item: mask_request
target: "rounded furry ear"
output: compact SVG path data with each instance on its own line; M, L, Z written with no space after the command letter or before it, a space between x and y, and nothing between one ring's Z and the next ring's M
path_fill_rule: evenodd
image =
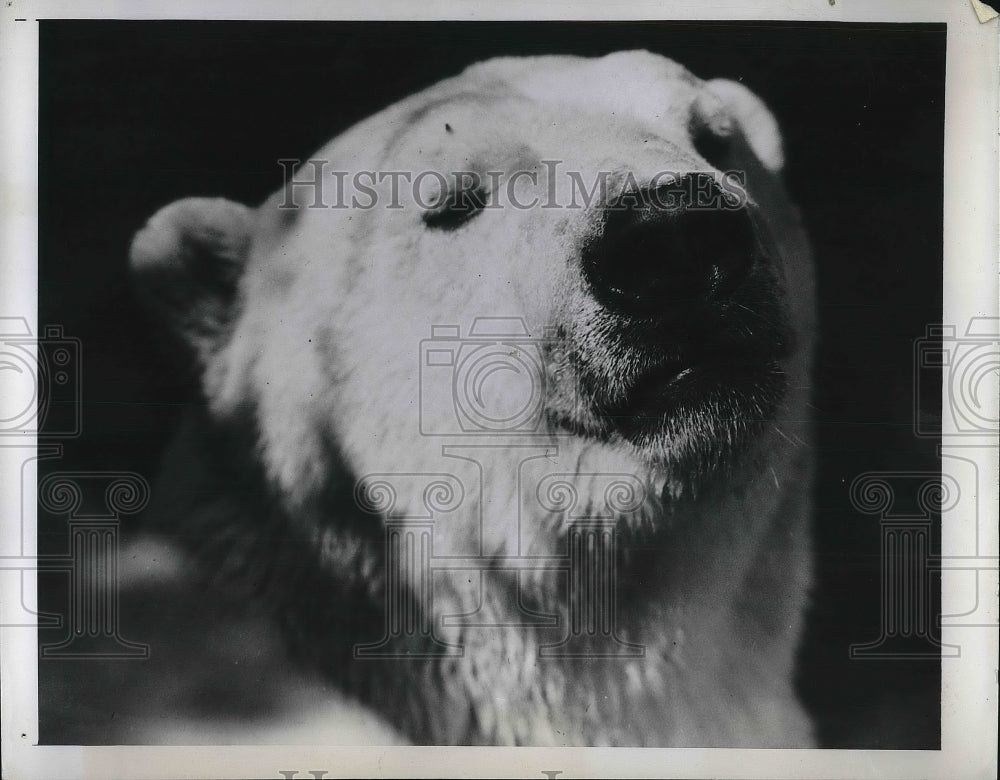
M135 236L130 249L131 268L138 292L147 307L160 322L190 348L203 369L227 339L236 306L236 290L251 244L252 211L245 206L220 198L186 198L160 209Z
M762 100L741 83L726 79L714 79L707 82L692 106L692 122L697 128L707 130L718 138L729 138L738 127L752 152L769 171L777 173L782 169L784 162L781 134L776 120Z

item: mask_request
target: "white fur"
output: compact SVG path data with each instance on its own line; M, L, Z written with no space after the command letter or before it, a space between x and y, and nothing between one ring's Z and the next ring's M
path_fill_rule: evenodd
M579 252L600 224L599 209L488 209L457 231L427 231L405 187L401 210L298 209L285 227L275 215L280 193L259 208L257 230L237 296L238 316L207 364L203 383L212 414L224 421L251 409L259 434L258 454L293 520L311 528L310 512L341 458L353 475L452 474L465 495L435 526L435 554L468 556L563 555L566 522L540 506L528 487L561 477L574 486L581 516L602 516L608 475L631 475L647 496L635 522L661 523L662 560L623 632L657 652L598 671L594 691L614 691L616 716L627 713L642 724L600 722L601 702L585 710L583 691L563 692L561 670L538 671L533 633L505 630L496 641L515 648L521 667L491 667L495 680L467 677L483 740L512 743L606 740L610 743L772 746L809 743L809 728L791 687L791 671L808 573L806 520L808 467L806 412L812 301L808 257L794 213L776 194L771 215L786 264L783 279L801 341L801 351L788 362L791 390L773 422L734 468L724 488L691 494L687 475L654 463L621 437L587 438L554 431L542 437L425 435L454 422L420 417L420 392L449 392L448 387L420 387L420 346L436 325L459 325L464 335L477 316L521 317L535 336L553 322L567 326L601 374L608 398L624 393L632 366L607 339L608 321L579 272ZM775 173L783 163L778 126L761 102L740 84L715 80L706 85L676 63L648 53L632 51L589 61L570 57L495 60L478 65L355 126L313 156L340 170L457 170L479 165L512 169L560 159L590 183L603 169L644 181L661 171L711 170L692 145L690 128L700 121L722 137L739 128L764 168ZM460 572L439 575L440 602L460 611L478 596ZM400 476L396 515L415 518L427 514L419 491ZM485 629L479 637L465 633L471 656L494 635ZM545 195L545 175L537 186L523 185L517 196ZM555 586L537 571L527 578L539 592ZM568 199L564 177L554 183L563 203ZM496 394L517 392L515 375ZM442 627L442 638L457 639L458 630Z

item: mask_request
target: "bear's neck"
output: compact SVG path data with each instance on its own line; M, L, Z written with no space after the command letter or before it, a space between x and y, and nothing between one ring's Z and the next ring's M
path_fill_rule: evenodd
M173 507L165 516L184 520L183 536L201 539L202 549L225 578L236 571L218 561L238 561L257 591L263 590L296 655L383 716L417 744L728 746L808 745L809 731L790 684L808 572L806 515L809 507L800 490L809 478L807 459L792 456L777 464L786 491L757 478L711 490L642 524L567 522L549 516L543 521L558 532L533 561L500 556L473 561L443 557L428 568L430 531L425 524L338 515L330 510L354 505L353 481L345 478L317 503L295 514L240 487L262 484L253 466L234 467L226 447L216 455L228 465L190 462L192 507ZM205 508L205 494L221 497ZM201 484L211 474L215 484Z
M296 646L316 665L420 744L601 745L671 745L806 744L809 739L793 692L789 689L807 573L805 505L801 495L776 494L772 485L765 495L728 486L662 518L648 518L641 528L669 528L669 533L640 532L627 522L563 523L559 544L531 561L500 556L471 562L459 557L430 560L433 530L420 522L388 521L384 538L334 525L293 555L300 576L310 580L288 589L278 611ZM806 484L801 464L784 472L791 485ZM300 565L316 548L322 551L314 568Z

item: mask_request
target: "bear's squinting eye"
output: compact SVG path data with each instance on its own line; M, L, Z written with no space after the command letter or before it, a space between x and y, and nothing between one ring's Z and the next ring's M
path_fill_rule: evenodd
M455 230L470 220L486 207L489 196L487 189L480 185L461 188L450 189L441 196L422 216L424 223L428 228L445 231Z

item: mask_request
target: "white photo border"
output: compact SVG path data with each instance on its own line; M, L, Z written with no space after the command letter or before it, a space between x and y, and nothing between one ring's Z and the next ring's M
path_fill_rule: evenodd
M502 777L588 776L781 778L870 777L996 777L997 717L997 501L998 448L995 438L970 442L944 433L942 448L944 474L967 481L968 472L957 468L952 447L973 444L981 485L961 485L978 496L978 550L970 550L959 509L943 516L942 555L979 567L979 595L990 599L991 626L944 625L941 641L961 648L960 657L942 660L942 746L940 751L667 749L228 746L192 747L83 747L38 745L37 630L23 627L0 629L4 777L98 777L109 778L282 777L281 770L298 769L298 776L310 777L309 770L326 770L329 776ZM37 192L38 20L48 18L201 19L566 20L663 19L669 12L663 2L461 2L445 0L420 5L404 0L339 2L184 1L165 3L12 0L0 10L0 170L3 178L0 202L0 315L23 317L37 327ZM777 20L843 22L943 22L948 23L944 181L944 321L961 328L975 317L996 317L998 248L997 147L998 20L980 23L970 2L921 0L814 0L802 3L687 0L670 4L669 20ZM0 550L35 555L32 503L19 486L35 484L32 440L15 447L0 444ZM967 610L976 582L958 565L942 570L942 613L955 615ZM6 592L0 604L0 620L17 606ZM30 523L23 538L17 522L23 502ZM24 597L31 603L33 577L24 577ZM996 376L988 395L996 403Z

